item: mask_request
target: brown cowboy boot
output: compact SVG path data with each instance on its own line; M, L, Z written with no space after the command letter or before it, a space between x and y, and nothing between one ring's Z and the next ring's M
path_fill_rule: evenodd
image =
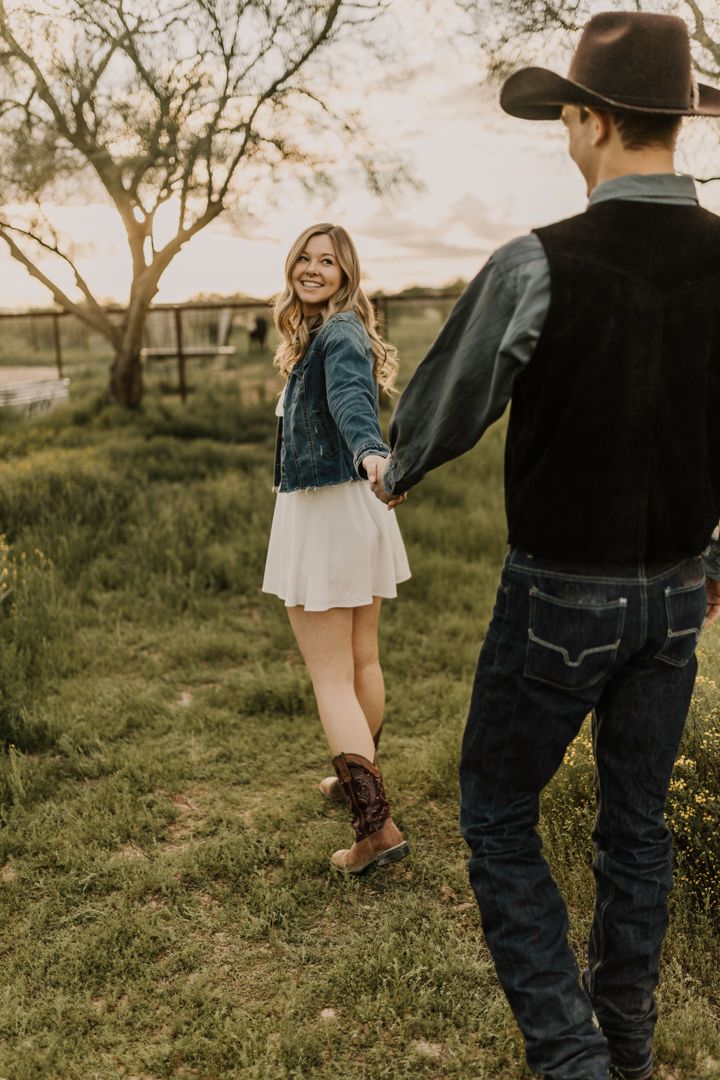
M377 763L372 763L360 755L352 754L340 754L332 759L343 795L352 815L352 825L355 835L355 842L351 848L336 851L330 861L336 869L353 874L359 874L374 865L384 865L400 860L410 853L409 846L392 820L381 773Z
M332 801L340 803L344 802L344 796L338 779L334 776L328 776L321 781L318 786L322 794ZM380 726L373 736L373 742L377 752L383 726L382 722Z

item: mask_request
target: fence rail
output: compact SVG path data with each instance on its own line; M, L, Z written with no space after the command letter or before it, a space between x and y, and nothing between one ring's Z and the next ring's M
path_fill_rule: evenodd
M184 399L187 391L186 362L192 360L205 368L233 367L243 370L244 386L268 379L268 354L275 342L270 300L226 300L153 305L148 312L143 357L147 372L166 380L169 363L177 368L175 387ZM59 380L70 376L74 381L82 375L108 370L114 353L110 342L71 312L51 309L19 312L0 312L0 381L18 380L26 369L54 366ZM397 345L413 353L436 334L460 293L425 290L410 294L376 294L371 297L383 334ZM103 309L110 318L121 319L126 309L111 304Z

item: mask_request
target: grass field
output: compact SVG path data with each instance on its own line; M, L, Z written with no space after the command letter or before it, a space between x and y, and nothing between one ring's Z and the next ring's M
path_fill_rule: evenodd
M4 740L0 764L0 1074L4 1080L191 1080L331 1080L516 1080L527 1076L519 1037L494 977L466 876L466 851L458 833L456 764L473 669L488 618L504 544L501 485L502 429L496 426L477 450L428 478L403 509L401 522L415 576L383 613L382 642L389 698L382 759L396 814L413 847L413 858L366 879L347 881L330 872L327 856L350 839L344 810L328 806L314 787L329 765L310 689L280 602L259 592L271 513L272 403L248 404L233 377L196 389L186 407L149 392L143 411L130 416L98 402L94 380L77 376L73 404L32 423L1 418L0 436L0 721ZM678 836L677 884L664 964L657 1046L660 1080L711 1080L720 1076L720 841L720 630L702 640L702 675L672 793L671 818ZM591 910L592 765L585 731L545 797L543 827L547 851L570 908L573 940L581 956ZM429 331L408 326L397 330L411 367Z

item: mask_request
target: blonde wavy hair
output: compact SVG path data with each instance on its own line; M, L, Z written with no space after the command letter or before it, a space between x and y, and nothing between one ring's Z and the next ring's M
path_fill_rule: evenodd
M323 324L335 313L350 311L359 317L368 334L372 347L374 376L379 386L388 394L394 393L393 386L398 373L397 350L383 339L377 330L374 308L360 285L360 263L352 240L344 227L323 223L305 229L290 248L285 265L285 289L276 299L274 306L274 320L280 336L280 341L275 354L274 363L286 381L292 368L303 356L309 347L311 332ZM304 316L301 303L293 286L291 278L292 271L310 239L317 235L327 235L331 239L342 274L342 282L336 293L332 295L320 313L309 317Z

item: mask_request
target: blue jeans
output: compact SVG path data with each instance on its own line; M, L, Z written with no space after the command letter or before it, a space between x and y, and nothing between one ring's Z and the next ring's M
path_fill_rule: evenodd
M672 886L671 839L663 819L667 791L690 702L696 671L695 649L706 610L704 569L700 556L679 563L581 566L537 558L515 549L506 558L492 619L478 664L461 756L462 832L471 850L470 879L479 903L485 936L500 980L524 1036L528 1063L535 1071L554 1080L607 1080L609 1063L640 1077L651 1067L659 955L667 923L667 896ZM598 809L593 833L596 900L583 983L567 939L567 911L544 858L537 830L540 793L561 765L566 749L592 711Z

